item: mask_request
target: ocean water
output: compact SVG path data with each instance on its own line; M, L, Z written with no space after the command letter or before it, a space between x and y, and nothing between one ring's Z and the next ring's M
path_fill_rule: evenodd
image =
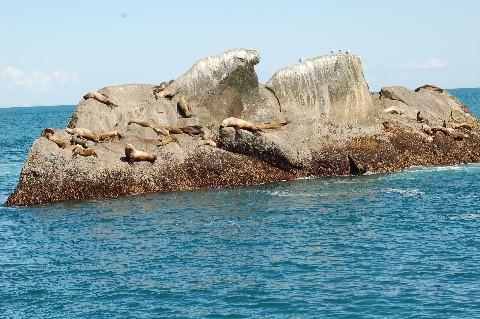
M14 208L0 207L0 317L11 318L256 318L472 318L480 316L480 164L444 167L416 168L394 174L304 180L253 187L138 196L125 198L70 202L46 206ZM74 106L0 109L0 202L4 202L14 188L31 143L45 127L64 127ZM479 115L480 107L480 89L451 90Z

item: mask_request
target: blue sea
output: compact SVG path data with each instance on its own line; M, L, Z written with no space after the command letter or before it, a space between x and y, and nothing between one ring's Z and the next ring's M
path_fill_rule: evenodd
M321 178L234 189L208 190L62 203L48 206L13 208L0 207L0 317L11 318L467 318L480 317L480 164L444 167L412 168L401 173L352 177ZM44 127L64 127L73 110L73 106L0 109L0 202L4 203L16 185L24 161L31 145ZM480 89L457 89L452 91L480 116Z

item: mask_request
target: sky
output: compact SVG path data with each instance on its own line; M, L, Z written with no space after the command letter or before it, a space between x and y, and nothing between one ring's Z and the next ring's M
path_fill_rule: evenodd
M310 58L326 54L333 49L348 50L362 57L365 75L371 91L378 91L382 86L401 85L412 89L426 83L432 83L445 88L480 87L480 18L480 1L468 0L379 1L367 0L307 1L259 0L217 1L210 0L192 1L127 1L123 0L83 1L26 1L0 0L0 107L19 106L76 104L86 92L96 90L106 86L130 83L158 83L183 75L197 59L235 48L256 49L262 58L256 69L260 81L265 82L279 69L297 62L299 58Z

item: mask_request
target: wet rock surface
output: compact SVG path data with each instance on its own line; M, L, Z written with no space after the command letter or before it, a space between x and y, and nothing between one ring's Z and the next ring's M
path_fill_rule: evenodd
M101 99L90 98L82 99L67 125L69 129L79 128L113 137L102 140L87 140L87 146L95 150L95 156L74 156L71 142L84 139L67 133L66 129L57 127L49 138L41 137L34 142L21 174L18 186L5 205L34 205L66 200L133 195L143 193L245 186L306 177L392 172L416 165L445 165L480 161L480 128L466 107L446 91L433 85L420 86L415 92L402 87L386 87L378 94L370 94L364 78L360 58L349 54L334 54L310 59L278 71L265 85L258 82L254 67L261 59L255 50L236 49L200 60L178 79L161 85L147 84L132 84L108 87L98 90ZM228 117L241 119L259 127L268 127L268 123L288 123L275 128L265 128L254 132L240 127L223 127L221 122ZM130 161L124 153L127 143L157 158L154 162ZM178 110L178 103L181 99L183 108L191 112L190 118ZM66 141L67 147L61 148L53 141ZM169 144L159 143L167 137L171 136ZM383 112L391 107L402 112Z

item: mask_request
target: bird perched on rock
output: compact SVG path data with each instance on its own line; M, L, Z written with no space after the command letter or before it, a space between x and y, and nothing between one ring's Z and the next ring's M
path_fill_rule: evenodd
M329 52L332 54L335 54L335 49L333 49Z
M302 62L304 62L304 58L302 57L297 61L301 63Z

